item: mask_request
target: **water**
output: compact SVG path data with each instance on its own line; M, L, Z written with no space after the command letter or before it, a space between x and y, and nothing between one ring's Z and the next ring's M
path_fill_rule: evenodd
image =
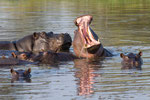
M116 56L109 58L104 59L96 61L79 60L67 62L61 62L59 66L57 67L45 65L37 66L38 65L10 66L16 69L26 69L31 67L32 73L31 82L22 81L18 81L11 83L10 71L10 67L4 67L6 66L0 68L0 99L3 100L45 100L113 100L142 100L140 99L149 100L150 98L150 67L149 69L150 63L150 33L149 35L150 29L150 0L81 0L35 0L0 0L0 41L9 40L9 41L16 40L34 32L34 31L38 32L45 31L47 32L52 31L55 33L62 33L68 32L73 38L74 34L74 30L78 28L74 24L74 20L77 16L88 14L92 15L94 20L91 25L92 29L97 33L103 45L112 52ZM124 53L131 52L138 53L139 50L143 51L143 56L142 56L144 63L141 71L137 70L121 70L121 59L119 55L120 53ZM70 51L73 51L72 46Z

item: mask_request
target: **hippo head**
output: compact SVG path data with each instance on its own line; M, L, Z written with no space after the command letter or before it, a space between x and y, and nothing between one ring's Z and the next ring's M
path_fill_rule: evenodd
M73 45L74 51L76 55L76 56L80 57L84 57L89 58L93 57L95 53L96 54L99 51L102 46L97 35L90 27L91 26L89 26L93 18L91 17L93 16L87 15L79 17L75 20L75 24L78 28L79 29L74 32L75 36L74 35ZM102 47L101 51L103 49Z
M141 51L137 54L130 53L127 55L123 55L125 54L121 53L120 56L123 60L122 61L122 69L132 69L136 68L137 69L141 69L141 66L143 62L141 56L142 56L142 52Z
M26 52L16 52L18 53L12 52L12 57L20 60L30 60L30 59L32 55L32 53Z
M49 50L49 43L48 38L49 38L47 34L45 33L47 32L34 32L33 35L34 43L33 47L33 51L44 51L42 50L46 51Z
M48 32L49 37L48 41L49 45L49 50L56 52L63 51L69 51L69 49L72 43L72 40L69 34L68 33L54 34L52 33L54 32L50 32L49 34Z
M34 41L33 51L48 51L50 50L55 52L64 51L69 51L69 49L72 43L72 40L69 34L67 33L55 34L52 32L47 32L49 33L43 32L36 33L36 31L33 35Z
M21 69L16 71L12 68L10 69L11 75L13 80L26 79L30 79L31 75L30 72L31 74L31 68L26 69L28 70L23 70Z

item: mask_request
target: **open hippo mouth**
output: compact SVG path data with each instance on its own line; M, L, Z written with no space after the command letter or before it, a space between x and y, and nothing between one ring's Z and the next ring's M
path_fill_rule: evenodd
M80 34L82 35L80 35L83 41L84 47L84 48L88 50L88 52L93 53L94 53L99 49L100 45L99 39L97 35L90 27L91 26L89 26L92 20L92 16L88 15L83 15L85 16L78 17L75 21L76 26L78 26L78 33Z

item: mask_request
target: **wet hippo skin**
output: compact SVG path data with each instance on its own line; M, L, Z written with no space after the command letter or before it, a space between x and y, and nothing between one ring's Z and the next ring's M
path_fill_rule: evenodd
M121 65L122 63L122 68L120 69L141 69L141 67L143 63L143 61L141 57L142 55L142 53L141 50L138 54L130 53L126 55L122 53L121 52L120 56L122 59Z
M14 70L12 67L10 70L12 78L11 82L18 81L23 81L24 80L28 82L31 82L30 77L31 79L31 68L29 68L26 70L21 69L17 70Z
M0 59L0 66L7 66L14 65L18 65L20 61L18 59L12 58L7 58L4 56L3 55Z
M21 53L18 57L18 59L16 59L17 57L16 58L14 51L12 54L12 58L11 56L1 56L0 59L0 67L8 66L19 65L33 64L36 64L36 62L33 62L26 60L29 55L28 53L24 54L25 53Z
M14 50L23 52L24 51L28 52L35 51L38 45L39 48L39 44L36 42L40 41L43 43L41 44L47 44L43 42L45 42L47 37L46 35L47 34L43 32L39 33L34 32L32 35L29 35L22 38L16 41L11 41L13 42L7 41L0 41L0 50ZM45 49L44 48L45 45L42 46L44 47L40 47L39 50L41 49Z
M14 50L22 52L36 52L45 51L49 51L49 50L57 52L62 51L69 51L69 49L72 43L72 40L69 34L68 33L54 34L52 33L54 32L45 33L47 32L35 32L31 35L29 35L22 38L16 41L11 41L13 42L7 41L0 41L0 50Z
M33 62L38 62L38 64L47 64L54 65L59 62L64 61L71 61L75 59L78 59L78 57L77 57L71 53L62 52L58 53L50 51L46 52L40 52L39 54L35 54L27 52L25 53L26 52L16 53L16 55L13 51L12 56L17 59L22 60Z
M91 58L100 57L104 57L113 56L109 51L104 48L103 47L102 43L100 42L98 37L96 33L89 27L91 26L89 26L92 21L93 17L89 15L83 15L85 16L81 16L75 19L75 24L78 28L78 29L74 31L74 35L73 46L74 51L76 55L76 56L80 57Z
M43 52L37 56L32 59L34 61L38 61L39 63L50 64L54 64L61 61L71 61L75 59L76 59L78 58L71 53L58 53L52 52L48 51L50 52Z
M69 51L69 49L72 44L72 40L71 36L67 33L54 34L53 32L48 32L50 33L47 33L49 38L48 39L49 46L48 50L56 52L65 51Z

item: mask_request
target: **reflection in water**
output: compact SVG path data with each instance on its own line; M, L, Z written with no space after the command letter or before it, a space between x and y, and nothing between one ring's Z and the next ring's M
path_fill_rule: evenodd
M78 91L78 95L89 95L93 93L94 93L93 87L92 84L93 86L95 79L94 81L95 77L99 76L100 75L93 72L96 72L101 66L101 64L96 62L96 63L93 61L89 61L86 59L78 59L80 60L76 60L74 61L75 65L75 68L77 68L77 71L75 73L75 77L78 78L78 86L79 84Z
M94 94L89 99L93 100L97 100L100 94L103 100L110 99L114 100L118 99L123 100L133 99L136 100L140 99L149 100L150 88L150 80L149 76L150 70L150 47L149 49L150 43L149 35L150 29L150 0L71 0L14 0L0 0L0 41L5 40L15 40L21 38L26 35L33 33L34 31L38 32L45 31L47 32L52 31L56 33L67 32L73 37L73 34L76 27L73 22L75 18L81 15L89 14L93 16L94 20L91 25L100 38L101 42L106 46L111 46L112 49L119 48L114 53L123 52L134 52L140 49L143 51L143 59L144 63L142 66L142 71L140 71L141 75L140 76L136 74L139 77L133 77L126 72L120 70L121 64L121 58L118 56L112 57L114 58L110 60L106 60L102 61L103 65L101 66L107 66L99 70L101 64L97 63L89 62L85 60L75 61L75 68L71 68L74 66L66 62L68 67L61 67L56 70L52 70L48 68L44 70L36 66L33 71L40 73L40 75L37 74L32 76L32 83L26 83L25 79L22 84L21 82L15 81L15 83L10 83L10 78L8 78L10 68L0 68L0 99L4 100L21 99L29 100L30 99L36 100L39 99L48 99L58 100L58 98L65 100L81 100L82 96L79 95L85 95ZM76 95L76 81L74 81L74 77L78 79L78 95ZM98 81L99 76L102 71L103 75L99 77L103 79ZM16 66L21 68L23 66ZM12 87L11 84L16 85Z
M26 82L27 83L31 83L33 81L29 78L12 78L11 81L11 83L21 83Z

